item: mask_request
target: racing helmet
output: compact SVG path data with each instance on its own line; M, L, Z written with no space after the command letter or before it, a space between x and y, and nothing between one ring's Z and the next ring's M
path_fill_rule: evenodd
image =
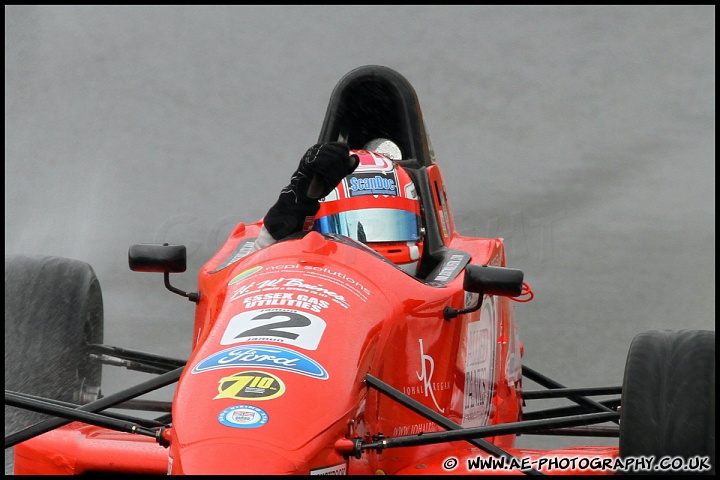
M381 154L393 160L402 160L402 155L400 149L395 143L390 140L383 138L377 138L367 143L364 147L365 150Z
M366 149L349 151L360 159L355 171L345 177L334 190L320 201L320 207L316 216L313 229L321 233L331 233L343 235L365 244L411 275L416 275L423 250L423 234L420 203L415 186L407 172L399 165L386 155ZM400 150L395 145L396 152L387 144L388 154L400 154Z

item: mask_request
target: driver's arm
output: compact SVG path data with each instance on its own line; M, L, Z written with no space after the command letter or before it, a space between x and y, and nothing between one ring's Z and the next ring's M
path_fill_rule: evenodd
M288 185L282 189L277 201L269 210L263 219L262 229L254 244L253 250L258 250L299 231L307 231L311 229L319 207L319 200L329 194L345 176L353 172L360 162L356 155L350 155L348 145L340 142L317 143L308 149L302 158Z

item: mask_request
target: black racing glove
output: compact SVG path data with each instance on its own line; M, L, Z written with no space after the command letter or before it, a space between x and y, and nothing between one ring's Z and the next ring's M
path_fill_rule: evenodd
M353 172L359 163L357 155L350 155L348 145L340 142L319 143L309 148L302 158L297 169L292 176L289 185L283 188L277 201L269 210L264 219L264 226L275 240L279 240L291 234L304 230L309 230L319 207L319 199L329 194L345 176Z
M298 168L298 172L307 170L312 173L313 180L306 192L307 196L314 199L323 198L333 190L343 178L354 171L360 161L356 155L349 156L349 148L347 144L338 142L331 142L322 144L316 144L307 151L303 157Z

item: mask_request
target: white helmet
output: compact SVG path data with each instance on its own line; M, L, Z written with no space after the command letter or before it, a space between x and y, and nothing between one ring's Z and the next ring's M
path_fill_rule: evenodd
M363 149L381 154L393 160L402 160L402 155L400 149L395 143L390 140L383 138L378 138L368 142Z

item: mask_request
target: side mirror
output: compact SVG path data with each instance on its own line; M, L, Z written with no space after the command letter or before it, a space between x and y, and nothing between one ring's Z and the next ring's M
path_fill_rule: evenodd
M480 299L476 306L463 309L457 309L446 306L443 312L443 317L447 320L457 317L460 314L470 313L479 310L482 304L482 296L486 294L499 296L514 297L521 295L523 286L524 273L520 270L503 267L469 264L465 268L463 282L463 290L480 294Z
M495 266L470 264L466 266L463 283L463 288L467 291L482 294L515 297L521 295L523 284L524 274L521 270Z
M200 299L200 292L186 292L169 285L169 273L180 273L186 271L187 261L186 247L182 245L156 244L135 244L130 247L128 253L129 266L132 271L143 272L156 272L164 274L164 283L167 289L174 293L185 297L189 300L198 303Z
M156 244L136 244L131 246L128 253L128 257L130 270L138 272L180 273L186 271L187 260L186 247L182 245Z

